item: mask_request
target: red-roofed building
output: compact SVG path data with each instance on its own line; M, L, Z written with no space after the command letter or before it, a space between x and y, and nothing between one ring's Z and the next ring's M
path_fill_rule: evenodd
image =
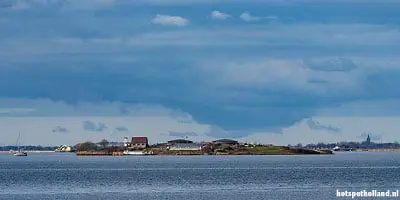
M148 142L148 138L146 137L132 137L130 148L133 149L143 149L149 146Z

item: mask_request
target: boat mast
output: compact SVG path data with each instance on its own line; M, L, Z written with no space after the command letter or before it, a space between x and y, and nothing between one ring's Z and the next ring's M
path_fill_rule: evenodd
M19 143L20 135L20 130L19 133L17 140L17 144L18 152L20 151Z

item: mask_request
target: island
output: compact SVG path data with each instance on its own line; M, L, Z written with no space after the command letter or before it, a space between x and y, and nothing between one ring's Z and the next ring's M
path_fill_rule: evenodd
M209 142L194 143L193 141L182 139L172 140L165 143L160 143L149 146L147 137L133 137L131 141L128 141L125 137L123 145L110 146L106 140L102 140L101 142L97 143L86 142L76 145L76 155L81 156L112 156L135 155L175 155L173 156L182 155L284 155L333 154L333 151L327 149L325 150L320 150L282 146L259 144L238 143L238 141L227 139L222 139Z

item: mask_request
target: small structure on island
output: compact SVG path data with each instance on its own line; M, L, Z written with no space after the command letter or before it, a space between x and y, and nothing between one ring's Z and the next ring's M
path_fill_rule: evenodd
M172 151L200 151L202 149L202 145L201 144L193 143L178 143L174 144L168 147L169 150Z
M202 145L200 144L195 143L192 141L184 139L174 139L176 140L171 140L167 142L167 149L171 151L197 151L201 150Z
M131 143L129 147L127 148L131 149L140 150L147 148L149 146L148 142L148 138L146 137L132 137Z
M129 143L128 137L125 136L124 139L123 143L124 145L122 146L126 147L130 146L130 141Z
M72 152L72 147L71 147L67 145L61 145L54 151L57 152Z
M174 139L176 140L171 140L167 142L169 145L178 144L186 144L193 143L193 141L182 139Z

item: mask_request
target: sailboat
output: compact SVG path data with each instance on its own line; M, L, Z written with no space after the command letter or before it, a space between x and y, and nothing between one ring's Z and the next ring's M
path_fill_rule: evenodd
M19 143L20 135L20 131L18 137L17 141L18 151L14 153L14 156L27 156L27 152L25 152L20 149Z

